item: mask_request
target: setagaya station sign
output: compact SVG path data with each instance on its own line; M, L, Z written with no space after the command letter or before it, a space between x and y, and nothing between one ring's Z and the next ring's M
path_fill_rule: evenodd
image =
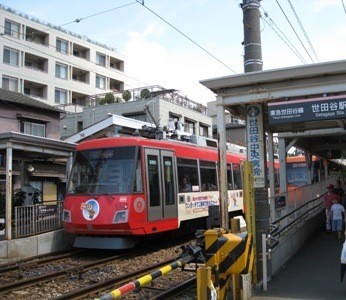
M317 121L346 118L346 98L345 94L340 96L336 96L307 99L279 102L268 103L268 109L269 125L293 122Z

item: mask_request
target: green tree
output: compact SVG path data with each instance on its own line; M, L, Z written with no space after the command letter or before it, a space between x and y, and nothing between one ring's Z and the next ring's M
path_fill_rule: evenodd
M140 98L146 99L150 98L151 94L149 90L148 89L144 89L142 90L141 90L140 94Z
M112 93L108 93L104 96L106 97L104 98L107 104L111 104L115 102L115 98L113 94Z
M131 92L127 90L125 90L122 95L123 99L127 102L128 101L132 98Z

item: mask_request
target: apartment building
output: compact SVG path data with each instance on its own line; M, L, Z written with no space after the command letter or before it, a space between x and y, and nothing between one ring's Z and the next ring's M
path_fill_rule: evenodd
M22 93L50 105L59 106L68 111L81 111L82 107L89 105L89 96L112 91L123 91L126 78L124 74L125 66L125 58L112 48L68 31L17 11L0 4L0 67L1 89Z

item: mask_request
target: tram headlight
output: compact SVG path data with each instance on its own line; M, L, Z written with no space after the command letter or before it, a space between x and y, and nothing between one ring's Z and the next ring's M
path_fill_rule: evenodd
M128 222L128 212L127 210L123 210L121 211L117 211L115 215L113 221L114 219L113 223L117 224L121 223L125 223Z

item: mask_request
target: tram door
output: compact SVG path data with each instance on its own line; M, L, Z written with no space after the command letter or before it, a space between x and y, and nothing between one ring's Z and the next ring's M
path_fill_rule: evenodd
M177 215L176 187L175 176L174 156L172 151L153 149L145 149L145 153L147 185L148 221L160 220L160 219L176 217Z

